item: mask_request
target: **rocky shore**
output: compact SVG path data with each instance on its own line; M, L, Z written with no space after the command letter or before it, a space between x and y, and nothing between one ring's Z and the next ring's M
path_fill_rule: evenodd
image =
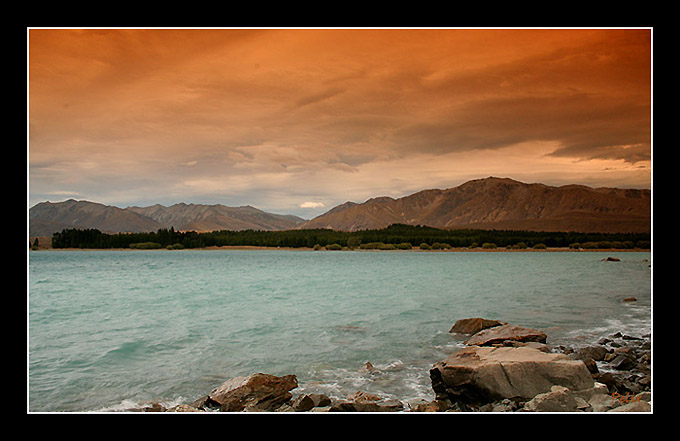
M322 394L294 394L299 382L295 375L277 376L261 373L231 379L193 402L167 408L157 402L135 409L142 412L559 412L651 412L651 335L633 336L617 333L602 338L597 344L574 347L552 346L547 343L547 335L542 331L488 319L470 318L457 321L449 331L465 338L464 348L432 366L429 373L435 398L431 401L405 402L387 399L361 390L341 401ZM362 369L374 369L368 362Z

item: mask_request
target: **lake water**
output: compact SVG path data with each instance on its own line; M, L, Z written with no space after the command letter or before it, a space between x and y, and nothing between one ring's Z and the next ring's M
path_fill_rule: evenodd
M429 367L462 347L460 338L448 332L457 319L476 317L496 319L545 331L550 344L588 344L617 331L636 336L651 333L652 289L651 252L455 252L232 250L154 251L54 251L29 253L28 317L29 321L29 412L77 412L121 410L156 400L168 405L192 402L229 378L260 372L276 375L296 374L300 385L293 394L321 392L340 399L361 390L404 401L434 398L429 377ZM368 361L379 370L371 374L360 368ZM602 262L608 256L620 257L620 262ZM622 302L626 297L637 297L637 302Z

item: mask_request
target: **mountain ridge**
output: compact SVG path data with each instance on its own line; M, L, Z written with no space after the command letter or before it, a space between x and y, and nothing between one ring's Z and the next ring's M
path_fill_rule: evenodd
M34 236L48 236L66 228L97 229L106 233L130 232L128 233L155 231L159 229L172 227L178 230L191 230L201 232L219 230L277 230L290 229L305 220L296 216L268 213L251 206L231 207L219 204L212 205L179 203L169 206L158 204L147 207L130 206L125 209L89 201L79 201L70 199L63 202L42 202L29 209L29 235Z
M551 186L539 183L525 183L508 178L488 177L468 181L456 187L445 189L427 189L399 198L384 196L373 197L362 203L347 201L310 220L306 220L296 216L268 213L251 206L231 207L219 204L210 205L178 203L167 207L160 204L144 207L131 206L123 209L94 202L70 200L56 203L44 202L36 205L29 210L29 235L34 236L46 236L66 228L96 228L103 232L147 232L170 227L186 231L245 230L249 229L269 231L296 229L326 228L348 231L384 228L392 224L423 225L446 229L458 228L539 231L569 231L589 233L651 233L651 190L607 187L594 188L578 184Z
M369 199L363 203L346 202L325 213L299 225L297 229L314 228L327 228L350 231L383 228L391 224L424 225L445 229L468 228L540 231L568 231L610 233L651 231L651 190L646 190L605 187L594 188L577 184L551 186L539 183L528 184L508 178L488 177L468 181L456 187L445 189L426 189L400 198L380 197Z

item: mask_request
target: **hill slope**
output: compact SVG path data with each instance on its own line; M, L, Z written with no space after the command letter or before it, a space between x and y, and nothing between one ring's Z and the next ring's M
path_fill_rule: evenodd
M159 223L142 215L120 208L87 201L78 201L71 199L66 201L57 203L45 202L36 205L29 210L29 230L31 236L48 236L65 228L97 229L103 232L143 232L154 231L162 227Z
M296 228L327 228L349 231L383 228L394 223L430 226L440 228L466 228L544 231L568 231L614 233L621 232L651 232L651 190L643 190L607 188L594 188L578 185L555 187L539 184L528 184L505 178L490 177L471 181L454 188L442 190L425 190L397 199L386 197L374 198L360 204L350 202L337 206L324 214L300 225Z
M163 225L172 226L181 230L207 231L224 230L245 230L249 229L271 231L291 229L303 222L305 220L295 216L274 214L262 211L251 206L231 207L220 205L187 204L181 203L167 207L160 205L156 205L149 207L128 207L129 210L151 219Z
M65 228L96 229L106 233L129 232L147 232L173 227L177 230L209 231L218 230L278 230L291 229L305 220L294 216L288 216L268 213L249 206L245 207L229 207L221 205L212 205L178 204L168 207L157 205L149 207L129 207L124 209L87 201L70 200L57 203L45 202L36 205L29 210L29 236L48 236Z

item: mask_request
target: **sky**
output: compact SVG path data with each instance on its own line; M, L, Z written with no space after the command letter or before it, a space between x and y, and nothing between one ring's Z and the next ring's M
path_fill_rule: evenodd
M550 185L580 184L595 187L652 188L652 29L437 29L234 29L31 29L27 29L28 207L44 201L87 200L120 207L183 203L250 205L266 211L312 218L346 201L361 202L376 196L402 197L424 189L455 187L469 180L495 176Z

